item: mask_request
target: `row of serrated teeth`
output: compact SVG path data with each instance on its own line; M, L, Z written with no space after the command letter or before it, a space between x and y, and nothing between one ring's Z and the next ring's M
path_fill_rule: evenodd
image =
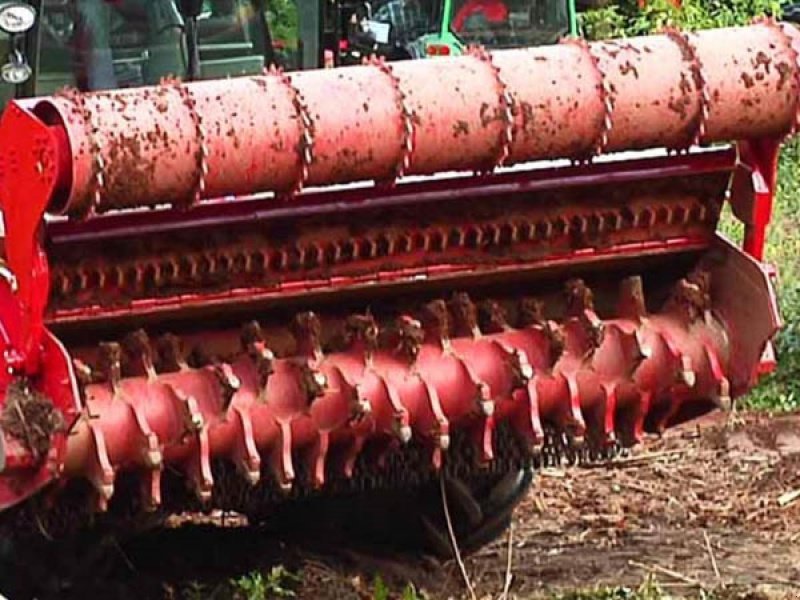
M429 451L432 468L440 468L455 428L469 432L481 461L491 461L495 455L493 432L497 423L507 421L533 454L544 450L547 426L568 437L570 447L601 449L642 436L645 418L656 404L666 404L664 423L690 399L722 398L729 393L719 346L721 326L709 315L708 279L698 274L677 284L663 312L648 316L640 278L629 278L620 285L617 319L600 319L595 310L592 291L580 279L568 282L565 289L565 318L558 323L545 317L543 303L533 298L520 300L514 327L501 303L489 300L475 304L465 293L427 303L415 316L401 315L390 328L382 329L371 314L352 315L345 322L345 348L325 353L321 342L323 323L312 312L300 313L291 323L296 350L290 357L278 358L259 323L253 320L240 330L241 353L225 361L195 349L189 354L179 338L168 333L153 343L144 331L133 332L120 343L103 343L94 364L76 363L85 398L86 411L69 441L74 476L86 476L95 484L101 509L110 498L118 469L140 471L144 482L146 507L160 503L160 474L167 463L182 472L204 502L212 498L211 458L231 460L250 484L259 483L265 468L280 489L289 490L296 482L295 460L303 460L313 486L321 486L332 471L350 477L367 440L385 440L385 450L418 439Z
M122 262L111 265L100 261L85 261L78 267L55 267L53 279L53 294L62 298L91 289L127 288L141 290L185 284L219 276L242 275L284 274L305 269L314 269L420 253L434 253L457 249L488 249L516 244L539 243L574 235L588 236L656 226L677 226L704 222L715 217L704 203L691 200L679 203L640 206L622 211L609 210L586 214L564 215L528 221L522 219L499 223L483 223L446 227L431 227L407 232L395 231L362 237L350 237L322 242L312 241L287 247L270 249L258 244L246 249L239 246L203 252L190 252L140 259L130 263Z

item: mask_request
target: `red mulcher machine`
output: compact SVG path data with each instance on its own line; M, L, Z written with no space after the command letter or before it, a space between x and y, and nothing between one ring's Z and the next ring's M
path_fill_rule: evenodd
M403 507L387 510L382 523L403 530L412 517L433 547L449 551L439 485L452 503L456 537L467 551L502 532L535 467L562 461L607 461L643 437L740 397L772 363L770 341L780 325L770 274L761 261L774 192L779 144L798 127L800 76L797 32L767 19L752 26L593 43L572 40L559 45L390 64L378 61L340 69L246 77L85 94L74 92L10 103L0 121L0 194L6 234L0 293L0 537L43 528L52 536L95 523L213 509L238 511L256 523L313 501L390 508L385 493L411 492ZM715 233L725 202L746 227L741 249Z

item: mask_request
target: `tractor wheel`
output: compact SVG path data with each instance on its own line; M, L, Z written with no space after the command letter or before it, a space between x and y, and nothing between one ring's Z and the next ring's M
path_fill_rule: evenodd
M459 550L462 555L470 554L499 537L510 525L514 508L525 497L534 477L531 469L515 468L504 473L462 480L447 474L413 490L385 490L365 494L317 498L302 502L289 502L262 518L250 513L250 521L285 534L348 545L358 542L386 550L417 553L422 551L442 559L454 558L440 490L444 486L450 520Z
M419 507L419 525L423 533L426 549L441 559L454 558L454 554L442 500L441 488L444 487L450 521L459 551L463 555L472 553L501 536L511 524L514 509L525 496L532 483L533 475L530 469L511 470L503 475L479 486L447 475L435 485L433 490L427 491Z

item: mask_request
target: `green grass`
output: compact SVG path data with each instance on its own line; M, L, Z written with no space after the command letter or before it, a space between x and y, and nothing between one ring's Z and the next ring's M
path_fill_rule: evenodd
M654 579L648 579L636 588L599 586L589 589L574 591L553 596L543 596L542 600L546 598L554 600L668 600L668 598Z
M779 274L778 291L784 326L776 341L778 356L778 369L745 398L744 404L751 408L784 411L800 409L800 142L796 138L785 146L782 153L779 170L779 182L772 222L770 226L765 259L777 267Z
M235 598L243 600L262 600L296 598L296 593L293 588L299 583L300 578L281 565L276 565L266 574L256 571L247 574L230 582Z

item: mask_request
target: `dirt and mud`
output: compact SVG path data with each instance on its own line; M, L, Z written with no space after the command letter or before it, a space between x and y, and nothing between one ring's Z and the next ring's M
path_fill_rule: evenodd
M510 574L509 598L546 598L557 592L601 584L634 586L653 575L670 594L697 596L702 589L720 588L758 590L760 595L735 597L800 599L800 414L777 417L742 415L731 422L721 414L683 426L647 443L630 456L609 467L544 470L538 474L535 486L518 510L511 534L465 560L466 571L477 598L500 598ZM300 598L337 599L375 597L375 575L379 575L388 588L399 593L411 581L421 597L442 598L470 597L456 562L442 564L423 556L398 555L387 548L346 545L340 540L313 541L275 538L245 526L230 514L176 519L171 528L125 541L108 537L91 547L71 548L72 575L55 582L48 574L48 564L28 566L40 569L38 598L248 598L244 587L231 581L258 572L265 574L259 591L291 592ZM0 573L0 590L13 599L26 597L21 590L11 590L15 576Z

